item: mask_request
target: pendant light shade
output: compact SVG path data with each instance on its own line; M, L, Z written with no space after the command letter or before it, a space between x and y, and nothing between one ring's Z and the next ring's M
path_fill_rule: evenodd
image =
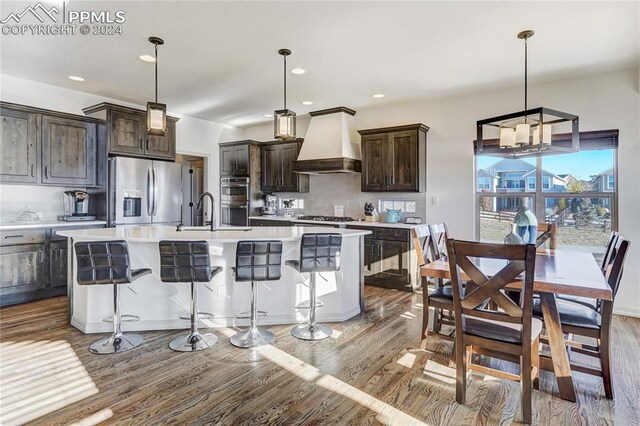
M505 127L500 129L500 148L516 147L515 138L515 133L514 129Z
M515 144L521 146L530 143L529 137L530 133L530 125L526 123L521 124L517 124L515 130Z
M158 46L164 44L164 41L158 37L150 37L149 40L155 47L155 102L148 101L147 106L147 134L157 136L165 136L167 127L166 122L166 104L158 103L158 60L157 58Z
M288 140L296 138L296 113L288 108L287 110L286 99L287 92L286 79L287 74L286 61L287 56L291 54L290 49L281 49L277 52L283 56L284 68L284 108L279 110L274 110L274 137L277 139Z

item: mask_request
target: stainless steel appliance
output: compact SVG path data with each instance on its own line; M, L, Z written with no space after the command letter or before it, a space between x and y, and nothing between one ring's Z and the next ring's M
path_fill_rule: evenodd
M313 222L318 222L311 225L308 223L294 223L294 226L319 226L339 228L346 228L347 225L346 222L356 221L356 219L350 217L340 216L306 215L308 216L299 216L295 220Z
M221 212L221 224L233 226L248 226L248 222L250 205L250 178L246 177L223 177L221 180L221 194L220 198Z
M89 195L86 191L80 190L70 190L63 193L64 212L64 216L58 218L67 221L77 221L96 220L95 216L88 216L89 206Z
M261 212L263 216L275 216L277 212L277 197L272 195L265 195L265 205L266 206L262 207Z
M177 163L120 157L115 157L109 160L109 197L113 202L109 210L110 222L114 225L145 224L176 224L180 222L181 216L182 193L181 178L181 165Z

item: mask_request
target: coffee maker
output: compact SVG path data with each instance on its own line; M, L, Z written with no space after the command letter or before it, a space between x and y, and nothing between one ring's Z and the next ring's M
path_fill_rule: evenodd
M277 197L272 195L265 195L265 205L262 209L262 215L265 216L275 216L277 213Z
M96 220L95 216L88 215L89 205L89 195L86 191L78 190L70 190L64 192L63 200L64 204L64 215L60 218L65 221L79 221Z

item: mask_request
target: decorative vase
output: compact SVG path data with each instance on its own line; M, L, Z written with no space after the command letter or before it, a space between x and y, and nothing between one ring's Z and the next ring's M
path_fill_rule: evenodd
M514 222L511 226L512 230L511 231L504 239L504 244L515 245L519 245L524 244L522 237L516 232L516 228L517 226Z

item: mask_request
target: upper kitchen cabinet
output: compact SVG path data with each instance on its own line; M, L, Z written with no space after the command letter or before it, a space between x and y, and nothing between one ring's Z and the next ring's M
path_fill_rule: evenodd
M90 187L94 185L96 180L96 124L80 120L43 115L42 120L42 184L71 185L85 187Z
M12 109L2 106L0 110L0 182L29 183L37 183L38 126L36 113Z
M104 138L104 123L97 119L10 103L0 101L0 122L1 130L0 151L2 155L0 162L0 182L12 183L40 184L63 186L92 187L97 184L97 172L100 166L97 154L97 147Z
M359 130L361 137L362 167L361 182L361 191L366 192L424 192L426 188L426 135L429 128L422 123L402 126L363 130Z
M82 109L86 114L107 121L107 136L108 156L123 156L142 157L152 159L175 160L176 138L176 126L177 118L167 116L167 131L165 136L154 136L146 134L146 111L130 108L108 103L103 103Z
M248 177L250 173L250 169L251 161L259 161L259 148L254 148L252 153L250 147L257 146L258 142L250 140L240 141L224 143L220 144L219 159L220 157L220 175L223 177Z
M309 175L295 173L293 167L302 145L302 140L301 139L291 142L276 141L263 144L262 149L262 176L261 187L262 191L271 192L309 192Z

